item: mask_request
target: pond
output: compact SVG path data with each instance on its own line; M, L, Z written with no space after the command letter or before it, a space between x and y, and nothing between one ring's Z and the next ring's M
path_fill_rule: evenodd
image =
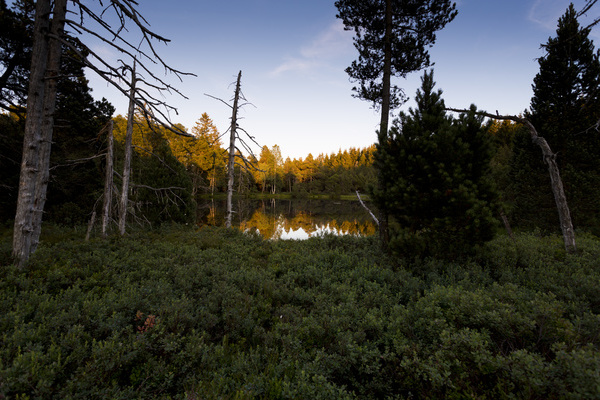
M292 199L243 199L234 199L233 206L234 211L232 225L244 231L257 231L266 239L306 239L310 237L326 234L363 236L375 234L377 229L369 214L358 201L340 200ZM221 226L225 224L226 204L225 199L207 199L198 201L198 225L212 225Z

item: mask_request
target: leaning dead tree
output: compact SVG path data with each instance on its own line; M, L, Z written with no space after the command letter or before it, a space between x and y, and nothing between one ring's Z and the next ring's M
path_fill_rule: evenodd
M230 228L232 224L233 209L234 175L234 170L236 164L245 169L258 171L259 169L246 158L237 146L236 142L240 143L243 149L245 150L256 159L250 146L239 136L238 131L245 133L246 137L252 141L256 145L260 147L253 136L252 136L238 125L238 112L242 106L249 104L241 91L241 81L242 71L239 71L236 82L233 100L233 105L213 96L206 95L222 102L232 109L231 123L228 131L230 134L228 161L228 181L227 204L226 227ZM236 159L241 161L241 163L236 163ZM244 103L240 103L241 99Z
M548 167L552 189L559 217L560 224L566 251L573 254L576 250L575 235L571 217L565 193L556 158L545 138L541 137L532 123L526 118L510 115L506 116L479 111L477 114L489 118L499 120L508 120L519 123L526 127L529 131L533 143L541 149L544 161ZM458 109L448 108L446 110L461 113L466 113L470 111Z
M75 36L85 36L101 42L128 60L138 60L137 64L145 77L136 80L134 103L147 120L164 127L178 134L188 135L170 124L169 115L177 110L164 101L164 93L175 93L185 97L173 86L153 71L152 67L158 66L181 80L183 75L191 75L169 67L157 53L154 42L167 43L167 39L153 32L148 23L137 10L138 2L134 0L97 0L98 9L93 11L89 2L71 0L72 8L67 11L67 0L38 0L36 4L31 67L28 92L27 113L17 207L14 226L12 256L21 268L38 246L49 178L49 165L56 99L56 86L61 77L60 70L63 49L69 49L77 61L94 71L128 98L132 89L127 78L128 65L121 60L116 65L112 65ZM132 26L142 38L126 39L124 34L129 34Z

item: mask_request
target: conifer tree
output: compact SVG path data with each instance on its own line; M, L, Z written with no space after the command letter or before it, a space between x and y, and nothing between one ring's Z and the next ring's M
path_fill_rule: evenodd
M551 37L543 47L547 54L539 59L540 69L534 80L529 119L547 141L557 156L557 162L561 172L575 227L597 227L600 223L600 204L597 200L600 195L600 165L597 160L600 155L600 133L595 129L591 129L600 118L600 69L599 52L594 50L593 42L589 39L590 29L580 27L575 9L571 4L559 20L555 38ZM515 151L514 186L516 216L517 222L527 222L528 216L535 215L535 220L529 222L544 227L555 227L556 213L545 167L537 149L526 137L517 138Z
M381 107L381 117L378 138L379 145L388 134L390 111L404 103L407 99L402 89L392 83L391 78L395 76L404 78L410 73L430 66L430 59L427 49L435 43L437 31L453 20L456 15L456 4L449 0L337 0L335 4L339 12L337 16L344 21L345 29L354 30L356 34L354 44L359 53L359 57L346 71L352 80L357 81L360 85L352 89L356 92L356 97L373 102L376 107ZM380 235L385 249L388 240L387 223L387 211L384 207L380 212ZM386 156L378 150L375 165L379 171L386 167L385 162ZM380 193L386 185L380 172L378 177Z
M488 177L491 149L481 117L476 117L474 105L470 113L461 115L460 119L454 119L446 115L444 102L440 90L434 91L433 71L422 76L422 86L416 96L417 107L409 110L408 114L401 113L381 147L385 156L384 162L387 167L379 171L385 186L376 190L374 196L377 206L388 210L390 219L390 248L398 252L410 251L414 255L434 254L451 256L468 251L474 245L492 239L495 223L492 211L495 200L495 193Z

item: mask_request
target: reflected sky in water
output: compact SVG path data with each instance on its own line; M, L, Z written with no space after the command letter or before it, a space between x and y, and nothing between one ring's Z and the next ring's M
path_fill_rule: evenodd
M370 216L358 201L308 200L277 200L273 199L263 200L237 199L234 203L234 215L232 224L245 232L252 232L257 231L265 238L277 240L303 240L313 237L327 234L363 236L375 234L376 227ZM223 225L225 217L225 201L215 200L210 200L199 204L198 213L198 225Z

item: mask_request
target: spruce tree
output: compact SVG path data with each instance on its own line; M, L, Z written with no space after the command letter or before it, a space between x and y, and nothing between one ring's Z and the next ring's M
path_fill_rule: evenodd
M556 154L574 222L576 228L587 227L591 228L600 226L600 204L597 200L600 195L600 165L597 160L600 153L600 134L593 126L600 117L600 69L599 52L595 51L593 42L589 38L590 30L579 25L576 12L572 3L559 20L555 38L550 37L543 47L547 52L539 61L540 69L534 80L530 114L528 117ZM528 221L542 227L555 227L556 213L545 166L537 148L526 138L517 138L515 151L516 157L514 170L516 202L516 218L519 223Z
M420 255L454 256L468 252L476 245L492 238L496 223L492 212L496 196L488 177L491 148L481 118L475 115L475 109L457 119L447 116L441 90L434 91L433 71L424 75L421 88L416 95L417 108L409 110L408 114L401 113L384 142L378 148L381 174L386 187L375 190L374 197L378 207L385 207L390 213L390 248L399 253L409 253Z

